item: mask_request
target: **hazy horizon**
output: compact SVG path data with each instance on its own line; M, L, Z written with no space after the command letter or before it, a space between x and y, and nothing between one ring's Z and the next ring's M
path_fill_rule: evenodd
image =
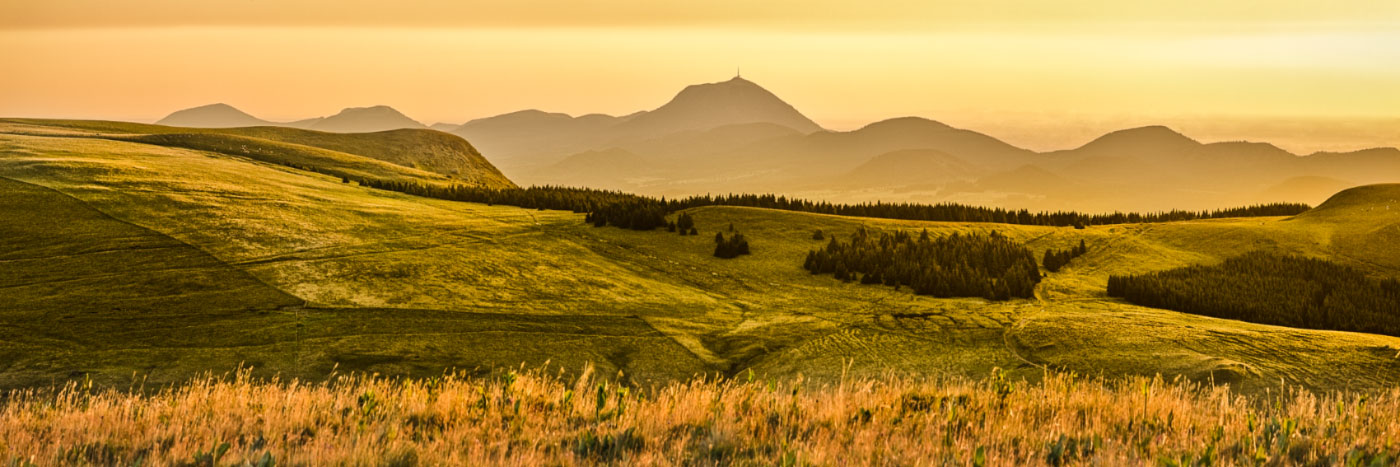
M116 4L62 1L0 5L0 58L23 65L0 77L0 115L152 121L178 110L223 101L266 120L289 120L328 115L346 107L387 104L424 123L453 123L521 110L622 115L659 106L685 85L726 80L738 69L828 129L849 130L883 119L915 115L983 132L1033 150L1072 148L1110 130L1163 123L1200 140L1266 140L1298 153L1400 145L1400 90L1393 86L1400 73L1400 6L1362 2L1181 2L1171 5L1121 5L1115 2L1079 1L1052 5L1002 0L974 6L892 2L854 7L837 2L749 4L729 1L700 7L607 2L582 8L559 2L471 3L419 0L388 8L317 0L265 3L220 0L195 4L165 0L138 0Z

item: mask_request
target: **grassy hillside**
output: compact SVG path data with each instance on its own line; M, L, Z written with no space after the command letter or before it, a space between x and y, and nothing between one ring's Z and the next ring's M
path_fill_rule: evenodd
M120 341L89 339L167 378L204 369L229 370L240 358L270 372L306 376L325 375L333 366L391 374L432 374L446 367L483 369L553 362L571 370L596 361L602 372L639 383L678 380L697 373L742 374L833 381L845 375L913 374L982 377L998 366L1017 378L1039 379L1047 366L1089 374L1152 374L1232 381L1249 392L1291 383L1313 388L1374 388L1400 384L1400 339L1360 334L1298 330L1208 318L1132 306L1103 295L1107 276L1213 262L1254 248L1334 258L1380 275L1396 275L1398 268L1355 260L1371 254L1331 240L1347 223L1263 218L1069 228L860 219L746 208L711 207L692 210L702 235L689 236L586 226L581 215L425 199L340 183L340 179L216 152L101 139L0 134L0 176L52 189L104 214L198 249L223 264L308 304L306 308L269 314L285 318L268 331L221 334L224 359L172 358L180 351L133 348ZM1000 232L1040 253L1086 241L1090 251L1041 283L1035 299L990 302L980 299L938 299L810 275L800 267L807 251L823 244L811 239L814 229L845 238L862 226L877 231ZM88 372L114 382L130 377L134 364L94 363L34 370L29 380ZM729 261L712 257L714 233L732 224L748 238L754 254Z
M1334 254L1379 270L1400 270L1400 233L1400 184L1383 184L1358 187L1342 191L1314 209L1297 217L1296 223L1325 233Z
M428 130L406 129L369 133L332 133L274 126L211 129L171 127L122 122L19 119L0 119L0 131L4 133L98 137L234 154L274 163L316 167L327 173L361 178L376 174L381 178L442 183L445 176L454 182L494 188L515 186L467 141L449 134Z

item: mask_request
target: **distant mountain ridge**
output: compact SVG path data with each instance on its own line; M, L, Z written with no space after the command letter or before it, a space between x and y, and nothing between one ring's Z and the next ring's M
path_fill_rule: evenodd
M1041 210L1124 211L1215 208L1269 201L1317 203L1343 183L1364 184L1400 182L1400 150L1389 148L1298 155L1261 141L1202 142L1162 125L1112 131L1073 149L1039 152L1017 147L991 136L920 117L892 117L852 131L827 131L775 94L753 82L736 76L726 81L688 86L658 107L621 116L590 114L577 116L531 109L471 120L462 124L438 123L430 128L465 138L508 177L522 184L583 185L665 196L734 192L775 192L840 202L874 201L896 194L903 200L922 202L952 201ZM266 122L226 105L218 104L173 113L161 122L172 125L216 127L274 125L338 132L359 132L398 128L421 128L425 126L388 107L351 108L333 116L288 123Z
M218 103L177 111L156 122L157 125L197 128L231 128L261 126L274 126L340 133L359 133L383 131L399 129L420 129L428 127L408 117L390 107L382 105L367 107L347 108L332 116L311 118L290 122L276 122L260 119L227 104Z

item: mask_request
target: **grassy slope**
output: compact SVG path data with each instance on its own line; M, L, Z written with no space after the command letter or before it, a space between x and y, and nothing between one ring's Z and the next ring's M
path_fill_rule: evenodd
M113 141L0 135L0 175L50 187L111 215L173 237L316 306L367 308L307 313L303 346L292 363L253 348L239 354L290 374L317 374L334 362L356 369L423 374L445 366L535 364L549 358L568 367L584 360L600 361L608 373L621 368L643 380L661 380L698 372L736 373L747 369L774 376L801 374L820 379L888 371L979 376L998 366L1035 378L1045 364L1087 373L1123 374L1156 373L1236 380L1253 389L1284 381L1322 388L1375 386L1400 383L1400 339L1347 333L1296 330L1199 317L1123 304L1102 296L1107 275L1215 261L1250 248L1271 248L1312 255L1355 257L1332 241L1337 226L1281 219L1241 219L1076 229L858 219L742 208L695 209L701 236L687 237L584 226L577 214L429 200L341 184L332 178L212 153ZM845 236L862 224L876 229L999 230L1039 250L1089 241L1091 252L1045 282L1039 299L992 304L978 299L938 300L877 287L841 284L800 270L801 256L821 243L809 239L814 228ZM733 223L753 242L755 255L730 261L710 257L713 234ZM507 316L559 339L551 341L536 334L476 329ZM194 365L179 361L161 368L171 374ZM1373 272L1392 275L1396 270L1372 264Z
M123 122L68 120L0 119L0 131L8 133L63 135L89 137L93 136L241 155L268 162L318 167L337 176L364 177L374 176L403 181L415 181L429 184L451 182L498 188L514 186L468 142L456 136L435 131L408 129L359 134L331 133L281 127L258 127L215 129L184 128Z
M271 372L314 378L335 368L427 375L439 374L444 367L468 368L553 363L575 369L592 360L611 373L624 369L636 380L671 380L703 370L694 356L640 319L579 313L542 327L529 316L373 308L360 310L292 309L233 319L206 310L210 297L180 295L154 301L161 317L185 313L172 327L146 327L128 316L102 322L87 313L119 306L122 296L160 296L159 292L133 286L127 273L101 275L79 294L70 290L72 278L54 276L82 270L67 264L48 266L50 260L74 254L57 245L34 254L42 260L12 265L0 288L7 298L26 282L63 291L75 302L37 305L38 299L5 310L4 324L17 332L2 340L26 357L2 373L1 386L43 383L90 371L100 381L121 385L135 371L151 374L153 381L173 381L206 369L228 369L244 362ZM275 258L274 252L302 255L377 255L373 252L341 250L348 243L362 244L375 238L360 236L359 225L398 225L397 232L381 232L383 244L372 248L425 252L421 243L439 229L457 229L456 241L494 233L512 234L529 223L535 212L455 203L421 204L417 198L347 186L330 177L201 152L103 140L0 136L0 176L51 183L49 196L8 205L5 212L64 220L58 224L24 232L7 232L6 240L46 246L56 238L73 238L75 247L101 245L120 250L131 236L112 226L128 226L203 255L225 270L260 275L259 263L297 264L301 261ZM108 261L118 265L133 263L154 270L154 283L186 277L182 256L160 256L140 250ZM94 206L115 216L107 225L81 231L68 229L72 215L46 209L73 200L74 193L90 211ZM16 337L42 326L66 337L29 345ZM131 220L167 225L168 236L121 222ZM394 278L401 273L374 269L352 272L357 277ZM527 355L518 350L525 341L539 352ZM87 343L75 353L63 341ZM415 221L429 222L415 231L409 227ZM228 258L240 258L242 263L230 268ZM188 247L187 241L202 243L201 250ZM242 296L237 287L226 294Z

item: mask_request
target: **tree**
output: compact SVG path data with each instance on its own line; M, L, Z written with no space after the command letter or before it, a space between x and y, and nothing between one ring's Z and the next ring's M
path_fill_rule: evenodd
M825 238L822 230L820 229L816 229L812 237L813 240L824 240Z
M689 213L682 212L677 217L676 223L678 228L682 233L682 235L689 233L694 229L694 221Z
M728 238L725 238L722 232L716 234L716 248L713 256L721 258L734 258L743 255L750 254L749 244L742 234L737 232ZM813 261L815 261L815 255L812 255Z

